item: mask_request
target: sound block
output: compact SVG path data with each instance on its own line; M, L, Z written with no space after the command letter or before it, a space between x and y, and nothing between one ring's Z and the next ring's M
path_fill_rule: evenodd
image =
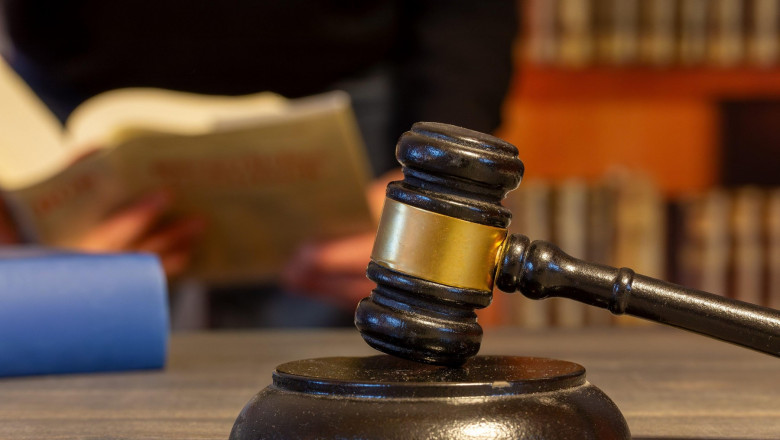
M542 358L499 356L476 356L457 369L417 363L385 355L369 357L334 357L294 361L278 366L273 374L273 383L252 398L238 416L230 435L230 440L283 439L513 439L601 439L630 439L630 433L624 418L614 403L600 390L586 381L584 368L576 363Z

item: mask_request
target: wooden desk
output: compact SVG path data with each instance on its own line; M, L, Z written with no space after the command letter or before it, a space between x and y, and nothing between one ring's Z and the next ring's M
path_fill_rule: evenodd
M172 336L169 365L164 371L1 379L0 384L0 439L226 439L237 414L254 393L269 384L275 365L297 359L327 356L358 356L375 354L353 330L334 331L306 331L180 334ZM532 332L516 330L497 330L486 333L482 353L557 357L586 365L589 380L607 393L623 411L635 439L780 439L780 359L675 330L650 327L618 329Z

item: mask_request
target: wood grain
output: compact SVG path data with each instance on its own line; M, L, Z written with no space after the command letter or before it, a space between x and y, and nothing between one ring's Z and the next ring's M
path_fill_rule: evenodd
M175 334L171 340L169 365L162 371L14 378L0 379L0 439L226 439L237 414L253 394L270 383L272 370L278 364L297 359L330 356L358 356L375 354L354 330L324 331L271 331L236 333ZM780 360L673 329L648 328L565 330L534 332L504 329L487 331L481 353L554 357L578 362L587 367L589 380L609 394L625 414L635 439L780 439Z

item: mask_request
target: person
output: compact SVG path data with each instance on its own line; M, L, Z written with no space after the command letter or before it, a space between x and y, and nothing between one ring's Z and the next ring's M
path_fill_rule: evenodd
M377 218L387 181L398 176L393 150L396 138L415 122L425 120L449 123L491 133L500 123L500 110L512 73L512 47L517 31L517 13L515 0L381 0L366 2L342 0L255 2L228 0L221 2L188 2L181 0L96 1L0 0L0 14L10 42L8 58L15 69L62 120L86 98L107 90L136 85L210 94L237 95L269 90L293 99L339 88L349 91L376 178L368 194ZM308 244L289 263L281 278L288 290L310 292L351 312L358 299L367 295L373 284L364 277L374 234L365 234L323 243ZM152 195L97 228L85 248L115 250L141 247L163 253L173 272L186 263L188 249L198 233L198 225L183 222L184 231L151 228L164 211L166 201Z

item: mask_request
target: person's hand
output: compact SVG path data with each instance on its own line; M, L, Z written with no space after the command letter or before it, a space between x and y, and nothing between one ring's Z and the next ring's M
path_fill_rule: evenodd
M0 197L0 245L5 245L18 244L20 240L18 232L13 222L10 214L2 199Z
M174 276L182 273L191 260L193 247L197 239L203 232L205 225L202 219L194 218L182 218L161 224L162 217L170 207L172 197L169 192L161 191L149 194L128 205L99 224L78 240L74 246L80 250L96 252L112 252L135 251L154 253L158 255L165 271L168 276Z
M287 265L282 275L282 284L286 289L320 298L350 310L355 308L360 299L365 298L376 285L366 277L365 273L375 238L375 231L372 231L321 243L311 243L303 246ZM390 172L375 180L369 188L367 198L376 224L380 216L385 196L386 185L391 181L402 179L401 173L399 169Z

